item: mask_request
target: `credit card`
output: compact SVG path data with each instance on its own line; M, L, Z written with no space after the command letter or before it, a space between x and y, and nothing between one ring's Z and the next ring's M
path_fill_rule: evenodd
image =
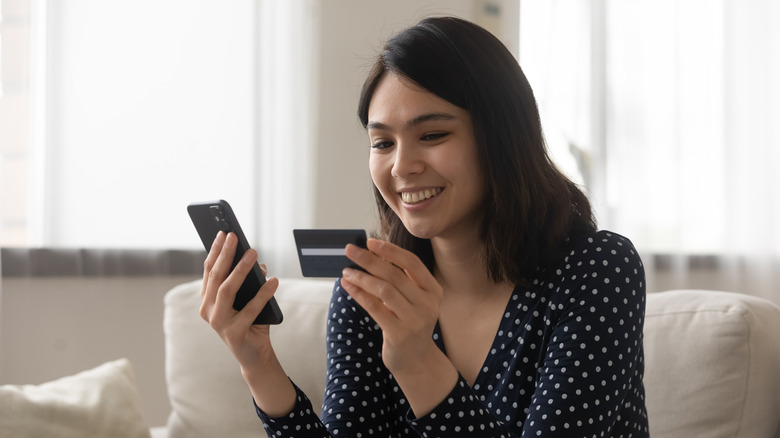
M293 231L303 277L340 277L345 267L360 268L345 256L345 248L347 244L352 243L365 249L367 240L365 231L361 229L294 229Z

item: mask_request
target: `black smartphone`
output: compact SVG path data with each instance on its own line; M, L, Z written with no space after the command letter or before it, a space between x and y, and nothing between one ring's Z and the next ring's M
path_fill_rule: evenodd
M223 200L190 203L187 208L190 217L207 252L211 249L212 244L218 232L222 231L226 233L232 232L238 237L238 242L235 255L232 263L231 270L238 264L243 255L250 247L235 215L230 205ZM265 277L259 265L255 263L238 291L233 304L234 309L240 310L254 297L265 282ZM282 322L283 316L276 300L272 297L255 320L253 324L278 324Z

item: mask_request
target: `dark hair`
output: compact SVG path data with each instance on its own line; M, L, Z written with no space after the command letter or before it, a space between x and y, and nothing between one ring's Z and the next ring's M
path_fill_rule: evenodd
M530 86L515 58L495 36L475 24L453 17L426 18L391 38L386 44L364 83L359 101L358 116L366 128L370 101L381 79L389 72L405 77L425 89L470 113L486 190L484 197L480 235L484 244L484 261L493 281L526 285L537 269L543 269L563 257L567 241L594 231L596 227L588 199L580 189L557 169L548 156L536 102ZM413 237L374 186L375 196L380 215L381 236L416 253L432 271L435 264L430 240Z

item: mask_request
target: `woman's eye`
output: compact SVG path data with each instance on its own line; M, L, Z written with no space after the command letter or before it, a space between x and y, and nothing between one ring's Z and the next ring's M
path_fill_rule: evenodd
M439 133L429 133L422 136L421 139L423 141L435 141L440 139L449 134L445 132L441 132Z
M373 143L371 146L371 148L379 150L387 149L393 145L393 143L388 141L380 141Z

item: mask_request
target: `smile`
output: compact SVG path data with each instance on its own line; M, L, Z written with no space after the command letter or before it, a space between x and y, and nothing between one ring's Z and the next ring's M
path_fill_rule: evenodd
M416 204L431 198L435 196L440 193L444 189L440 188L431 188L415 192L402 192L401 197L403 202L409 204Z

